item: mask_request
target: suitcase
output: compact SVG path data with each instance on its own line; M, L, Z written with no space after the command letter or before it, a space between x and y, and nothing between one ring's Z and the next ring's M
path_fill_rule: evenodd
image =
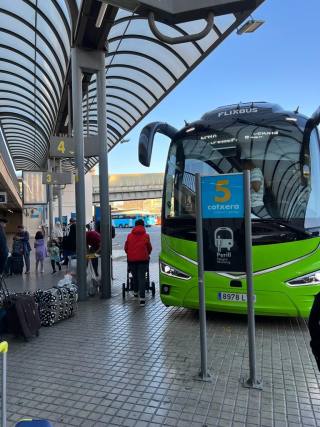
M71 284L60 288L53 288L43 291L37 291L35 295L36 302L38 303L41 323L42 326L51 326L62 320L72 317L76 311L77 305L78 294L76 286Z
M6 418L6 389L7 367L7 361L8 343L5 341L0 343L0 351L3 355L2 372L2 414L1 416L2 420L1 427L7 427ZM16 427L52 427L52 425L49 421L45 420L39 420L26 419L19 421L16 425Z
M10 273L13 274L22 274L23 272L23 267L24 265L23 260L23 256L19 254L12 254L12 255L10 258Z
M8 276L12 274L11 271L11 261L12 257L13 256L9 255L6 261L5 267L4 268L4 272L3 272L5 276Z
M33 336L38 336L41 325L38 308L36 304L34 296L19 294L5 296L4 306L7 311L8 332L12 333L16 336L22 336L26 341Z
M13 241L12 254L15 255L22 255L24 251L24 246L22 241L18 239Z

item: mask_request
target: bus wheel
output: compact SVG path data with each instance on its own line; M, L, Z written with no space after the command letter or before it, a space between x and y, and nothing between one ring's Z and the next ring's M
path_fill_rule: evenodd
M122 295L123 299L125 299L126 293L126 285L124 282L122 285Z
M156 296L155 295L155 284L153 281L151 284L152 297Z

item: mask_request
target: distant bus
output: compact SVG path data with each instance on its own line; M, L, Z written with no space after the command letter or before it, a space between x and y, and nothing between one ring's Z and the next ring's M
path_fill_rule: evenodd
M141 214L136 211L132 212L115 212L111 214L112 225L116 228L133 228L135 224L135 221L139 219L143 219L146 227L148 227L159 224L159 216L154 214L144 214L146 213ZM101 217L100 208L99 206L95 206L95 218L96 222L99 222Z
M130 228L134 227L135 219L136 221L136 216L129 215L123 214L112 214L112 225L116 228Z
M156 215L134 214L116 213L118 214L112 214L112 225L116 228L131 228L135 226L135 222L139 219L142 219L144 222L146 227L150 227L151 226L156 225Z

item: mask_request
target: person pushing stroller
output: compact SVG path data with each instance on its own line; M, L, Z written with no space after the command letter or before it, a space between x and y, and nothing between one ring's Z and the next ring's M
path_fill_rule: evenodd
M135 297L140 297L140 305L145 306L145 292L146 274L148 270L149 258L152 251L152 247L149 234L145 231L144 220L140 219L135 222L135 226L131 232L127 237L124 248L127 255L128 267L131 272L133 279L133 289Z

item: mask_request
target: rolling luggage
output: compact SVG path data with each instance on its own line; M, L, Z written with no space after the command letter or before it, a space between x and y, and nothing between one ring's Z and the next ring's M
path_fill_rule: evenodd
M38 309L34 297L30 295L17 294L11 295L5 295L4 306L7 312L8 333L12 333L16 336L22 336L26 341L33 336L38 336L41 325Z
M23 255L24 249L23 242L20 240L18 239L13 241L12 252L13 255Z
M6 416L6 389L7 367L7 362L8 342L4 341L0 343L0 352L3 356L2 367L2 414L1 416L2 420L1 427L7 427ZM52 427L52 425L49 421L45 420L38 420L27 419L19 421L16 425L16 427Z
M9 255L6 261L4 269L4 272L3 272L5 276L8 276L12 274L11 269L11 263L12 257L13 256Z
M35 297L38 304L41 323L42 326L51 326L60 321L71 317L76 313L78 294L77 287L71 284L57 288L53 288L43 291L37 291Z
M12 254L12 255L10 258L10 273L13 274L22 274L23 272L23 268L24 264L23 261L23 256L20 254Z

